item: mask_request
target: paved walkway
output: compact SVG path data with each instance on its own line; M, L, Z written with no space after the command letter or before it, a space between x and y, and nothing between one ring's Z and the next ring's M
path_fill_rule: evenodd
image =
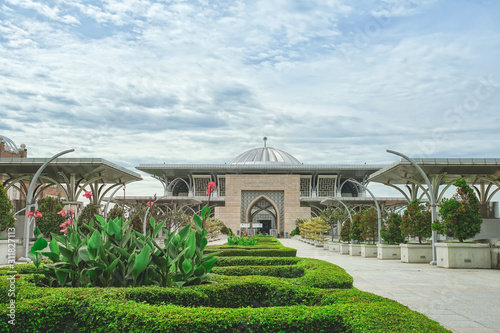
M440 268L426 264L414 264L402 263L398 260L381 260L374 258L364 258L353 256L343 255L306 244L296 239L279 239L284 246L298 249L296 256L320 259L333 263L345 269L354 279L354 286L359 289L398 301L411 309L422 313L454 332L467 333L500 332L500 270L460 269L450 269Z

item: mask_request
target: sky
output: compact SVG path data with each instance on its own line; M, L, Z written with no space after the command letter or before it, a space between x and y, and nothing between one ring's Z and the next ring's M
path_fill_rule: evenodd
M430 0L346 1L341 0L301 1L189 1L117 0L95 1L49 0L3 0L0 4L0 134L13 140L17 145L26 144L29 157L48 157L67 149L75 149L68 157L93 157L105 159L141 174L145 181L128 185L128 195L149 195L163 192L161 183L134 168L140 164L171 163L227 163L240 153L263 145L262 137L268 137L267 145L288 152L305 164L389 164L400 158L385 151L391 148L412 157L499 157L500 131L500 1L434 1Z

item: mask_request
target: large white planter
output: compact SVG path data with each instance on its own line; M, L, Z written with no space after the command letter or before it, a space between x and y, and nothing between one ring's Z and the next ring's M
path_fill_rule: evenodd
M360 253L361 251L361 257L366 258L376 258L377 256L377 245L373 244L363 244L362 243Z
M378 259L387 260L400 260L401 258L401 250L400 245L382 244L377 244L377 257Z
M349 244L349 255L352 256L361 256L361 244Z
M0 240L0 265L5 265L9 264L9 260L15 260L20 257L18 256L20 255L18 250L19 246L18 243L19 243L18 239L10 239L12 240L6 239L8 240Z
M339 253L343 255L348 255L349 253L350 244L348 243L340 243L339 246Z
M410 263L430 263L432 260L432 246L429 244L400 244L401 254L401 262Z
M342 243L333 242L331 243L330 243L329 247L329 251L336 252L340 252L340 244Z
M436 252L437 266L447 268L491 268L491 254L489 244L469 243L436 243Z

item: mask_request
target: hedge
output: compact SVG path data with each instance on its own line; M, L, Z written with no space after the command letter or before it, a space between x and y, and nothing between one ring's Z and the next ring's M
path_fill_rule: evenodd
M16 307L16 326L11 326L5 320L0 323L0 330L14 332L83 332L87 331L94 332L386 332L390 331L405 332L449 332L423 315L397 303L375 295L365 296L351 303L352 298L338 298L337 303L323 306L296 305L281 307L265 307L255 308L247 307L233 308L183 307L175 305L154 305L128 300L117 292L114 299L109 293L96 292L91 294L64 293L65 288L61 288L62 293L55 293L39 299L22 301ZM348 294L364 293L351 289L342 291ZM150 289L159 287L142 287Z
M212 246L212 250L243 252L252 254L234 257L220 256L213 270L213 283L180 288L166 288L154 286L133 288L53 288L37 287L33 285L32 265L19 265L14 267L21 276L16 282L16 326L9 325L7 320L0 322L0 331L19 332L241 332L439 332L449 332L434 321L394 301L352 288L353 279L342 268L322 260L282 256L258 256L264 251L280 255L289 250L270 238L267 244L262 244L251 250ZM10 300L8 294L10 283L5 275L0 280L0 302L4 304L0 313L5 319L8 312L7 304Z

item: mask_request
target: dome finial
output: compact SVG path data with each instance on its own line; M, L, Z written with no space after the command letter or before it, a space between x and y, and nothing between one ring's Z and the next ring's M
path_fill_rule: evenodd
M267 137L265 137L263 138L264 142L264 148L268 147L266 145Z

